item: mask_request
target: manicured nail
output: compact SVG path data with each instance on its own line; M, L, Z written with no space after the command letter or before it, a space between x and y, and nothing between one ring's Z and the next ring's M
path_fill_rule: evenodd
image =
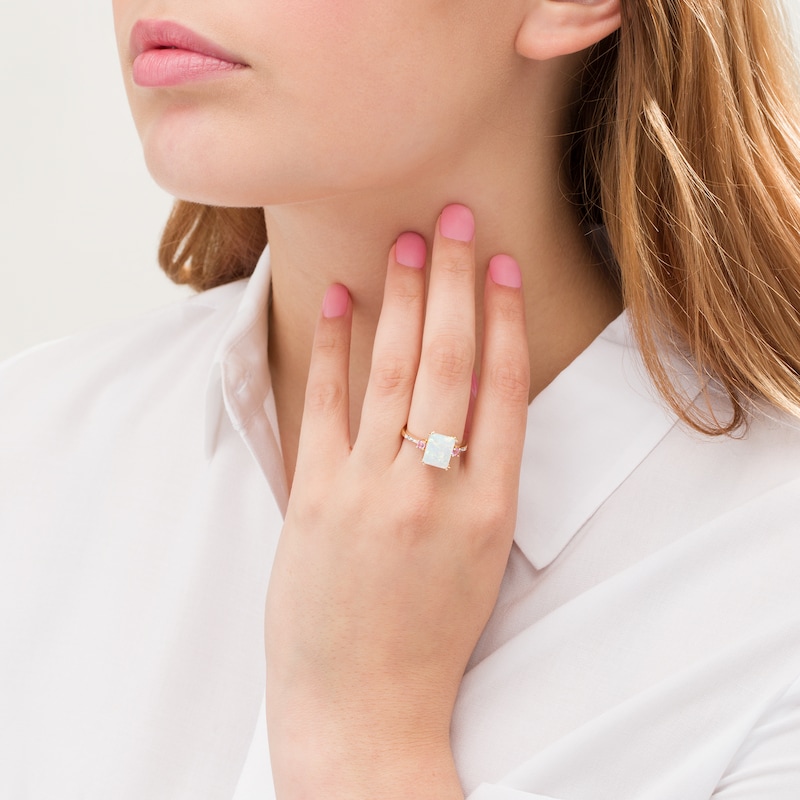
M507 255L496 255L489 261L489 269L490 275L494 283L502 286L514 288L520 288L522 284L521 271L516 261L511 257Z
M344 316L347 310L349 299L349 293L346 287L340 284L333 284L327 290L323 302L322 313L325 318L336 318Z
M440 233L444 236L448 238L464 242L468 242L472 240L475 230L475 225L474 218L471 211L465 206L458 204L451 204L443 209L440 219Z
M396 242L395 253L395 257L398 263L405 266L417 269L421 269L425 266L426 256L426 243L422 236L416 233L410 232L405 232L399 236Z

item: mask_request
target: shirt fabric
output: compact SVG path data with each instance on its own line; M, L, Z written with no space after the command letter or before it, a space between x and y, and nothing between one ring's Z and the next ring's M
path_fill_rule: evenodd
M273 798L264 714L263 610L270 570L287 500L267 358L267 315L270 281L268 250L251 278L214 289L142 318L35 349L0 368L0 797L16 800L267 800ZM530 404L515 541L496 608L469 662L453 716L453 748L465 795L480 800L798 800L800 788L800 426L775 410L758 408L745 435L710 439L690 430L665 409L647 377L623 313Z

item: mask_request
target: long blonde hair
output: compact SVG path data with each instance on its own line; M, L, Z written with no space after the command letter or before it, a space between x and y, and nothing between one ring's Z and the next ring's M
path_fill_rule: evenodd
M731 433L745 421L749 401L758 397L800 417L800 120L795 69L783 15L773 0L622 0L623 23L619 32L594 47L586 58L569 151L570 179L588 226L602 225L607 232L629 315L649 373L668 404L690 425L709 434ZM221 209L178 201L166 226L160 249L160 263L173 280L202 290L249 275L267 240L261 209ZM707 406L690 406L664 355L665 341L686 352L698 374L720 386L730 399L730 414L721 419Z

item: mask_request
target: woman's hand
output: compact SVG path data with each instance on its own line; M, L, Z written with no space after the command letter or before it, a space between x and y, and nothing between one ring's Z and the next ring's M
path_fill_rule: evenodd
M420 463L422 452L400 436L403 427L424 440L434 431L462 439L474 380L475 330L473 217L464 206L453 205L442 211L435 236L427 304L425 300L425 242L418 234L403 234L390 253L383 305L357 440L351 450L349 429L348 362L352 308L346 288L336 285L328 290L315 337L295 477L267 597L265 635L267 662L267 714L274 782L280 800L299 798L438 798L462 797L449 743L449 728L455 699L468 659L493 609L513 539L520 467L528 403L529 365L519 267L509 256L497 256L490 262L485 291L480 390L475 401L467 452L451 459L449 471Z

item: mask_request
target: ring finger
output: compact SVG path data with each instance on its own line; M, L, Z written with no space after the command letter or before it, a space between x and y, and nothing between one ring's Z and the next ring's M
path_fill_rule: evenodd
M454 437L460 442L463 434L469 404L475 355L475 300L474 217L465 206L454 204L446 207L439 218L434 238L430 279L420 362L413 394L407 429L411 435L426 440L431 432Z

